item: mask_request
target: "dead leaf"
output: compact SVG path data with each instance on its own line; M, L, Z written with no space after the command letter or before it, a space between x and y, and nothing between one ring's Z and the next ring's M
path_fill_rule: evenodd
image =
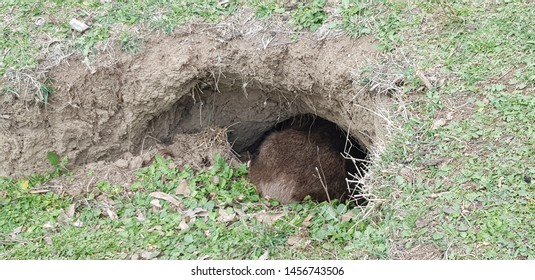
M209 213L206 209L200 208L196 208L192 210L190 209L188 209L184 214L184 215L190 218L201 217L206 217L210 214Z
M260 222L266 224L270 224L276 221L284 216L284 213L280 213L276 214L272 213L260 212L253 216L254 217Z
M46 189L33 189L28 192L32 194L37 194L46 193L52 190Z
M140 254L141 258L148 260L153 259L159 256L160 252L158 251L147 251Z
M466 225L462 224L457 227L457 228L459 232L464 232L468 231L468 227Z
M73 225L73 226L77 227L81 227L83 226L83 222L81 221L79 220L81 219L76 219L78 220L74 222Z
M235 208L237 209L234 209L235 213L239 216L241 217L246 216L247 216L243 210L239 209Z
M140 259L140 255L136 253L131 256L131 260L139 260Z
M213 176L211 179L211 180L214 185L218 185L220 181L220 180L219 176L215 175L217 176Z
M268 260L269 258L269 250L266 250L259 258L259 260Z
M48 222L44 224L43 227L43 228L48 229L54 228L54 225L53 225Z
M311 222L311 220L313 217L312 215L308 215L303 221L302 226L306 227L310 226Z
M302 237L301 236L293 235L289 237L287 241L287 244L291 246L294 246L298 244L302 241Z
M445 125L446 123L446 119L442 118L440 118L438 119L433 122L432 129L437 129Z
M424 227L428 225L429 221L428 221L424 219L418 219L415 224L416 226L416 227L420 228Z
M110 198L103 194L102 194L98 196L97 199L98 200L100 205L106 207L114 206L115 205L115 201L114 201Z
M23 226L20 226L16 228L10 233L9 232L9 236L13 239L16 239L17 235L21 233L22 231Z
M456 212L453 208L449 207L445 207L441 210L447 214L452 214Z
M141 222L143 222L146 218L145 214L141 211L138 208L137 213L137 220Z
M452 120L454 116L454 112L453 111L449 111L451 112L448 112L446 116L446 120L450 121Z
M349 211L347 212L341 216L341 220L344 221L348 221L355 217L356 217L356 213L352 211Z
M162 207L159 200L158 199L154 199L150 201L150 204L156 208L159 209L163 208Z
M48 245L52 245L53 243L51 237L47 235L47 236L44 237L45 243Z
M235 221L236 219L236 214L233 210L232 213L233 214L228 214L226 209L220 208L219 209L219 217L216 219L220 222L226 223L227 222Z
M175 192L176 195L180 195L189 196L189 195L191 192L189 188L189 185L187 181L185 180L181 180L179 183L177 188Z
M69 218L73 218L75 211L76 205L77 204L73 203L69 205L65 212L66 216Z
M4 198L7 197L7 192L1 191L0 192L0 197Z
M105 212L108 217L112 220L116 220L118 219L118 215L110 208L105 208Z
M168 202L177 207L180 208L180 201L175 197L169 194L161 192L153 192L149 194L149 196L168 201Z
M182 219L180 223L179 224L179 228L182 230L186 230L190 227L189 226L186 221L186 219Z
M69 223L74 215L75 211L75 203L74 203L70 205L65 209L62 212L58 217L57 220L57 222L64 225Z
M422 161L422 164L426 166L436 166L444 162L446 160L442 158L437 158L439 159L431 159Z
M161 231L162 227L161 225L156 225L158 226L153 226L155 227L150 228L147 230L148 232L157 231Z

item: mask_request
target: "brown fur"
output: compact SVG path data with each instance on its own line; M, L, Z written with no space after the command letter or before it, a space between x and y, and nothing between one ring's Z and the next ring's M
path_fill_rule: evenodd
M307 128L301 127L294 127L269 134L260 147L258 154L251 164L250 169L250 178L263 196L268 196L275 199L284 204L294 201L301 201L309 194L313 200L326 201L328 197L318 175L318 170L323 182L327 186L329 198L343 200L347 199L346 168L345 161L340 153L340 145L344 144L336 135L340 134L334 129L322 129L322 127Z

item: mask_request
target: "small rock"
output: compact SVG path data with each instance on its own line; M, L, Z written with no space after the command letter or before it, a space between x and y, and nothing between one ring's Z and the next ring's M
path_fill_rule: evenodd
M115 162L115 165L120 168L127 168L129 165L128 161L127 161L123 159L120 159Z
M72 18L69 23L70 26L75 30L81 33L87 30L89 27L88 25L74 18Z
M136 253L131 256L131 260L139 260L140 257L139 254Z

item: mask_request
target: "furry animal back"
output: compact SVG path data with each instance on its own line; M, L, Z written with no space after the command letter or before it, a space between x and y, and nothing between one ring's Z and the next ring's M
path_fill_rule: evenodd
M340 145L343 145L343 140L332 136L340 133L332 130L315 127L311 129L290 128L280 131L273 132L267 136L259 148L258 155L252 160L250 168L250 176L252 181L257 187L260 194L275 199L282 203L286 204L292 201L302 201L308 194L313 199L319 201L338 199L343 201L347 198L346 169L345 159L340 155Z

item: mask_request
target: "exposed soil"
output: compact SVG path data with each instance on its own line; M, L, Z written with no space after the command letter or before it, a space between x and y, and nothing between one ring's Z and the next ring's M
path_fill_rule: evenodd
M4 117L0 119L0 176L23 176L51 169L45 157L48 151L54 151L69 158L69 168L80 174L88 173L85 167L98 165L98 175L108 174L101 169L106 167L131 171L150 161L150 157L163 149L173 156L179 165L189 164L199 168L217 152L232 160L231 145L235 151L243 151L279 122L299 114L314 114L335 123L348 132L362 145L370 150L383 133L381 121L374 113L389 98L368 91L365 85L361 85L359 75L365 66L374 63L375 53L372 38L353 39L337 35L301 34L298 42L292 41L287 30L278 26L250 22L245 25L214 25L191 24L172 36L155 36L146 39L141 52L136 54L120 53L113 64L87 66L80 58L72 58L49 73L54 81L55 92L47 106L28 105L11 95L0 96L0 111ZM228 129L228 142L222 143L219 129Z

